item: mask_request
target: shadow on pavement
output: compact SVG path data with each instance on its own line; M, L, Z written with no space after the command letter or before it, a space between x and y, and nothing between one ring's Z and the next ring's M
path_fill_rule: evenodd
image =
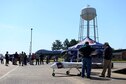
M97 75L101 73L98 72L91 72L91 75Z
M115 73L126 74L126 68L122 69L114 71L113 72Z
M126 78L122 78L112 77L112 79L119 80L126 80Z
M119 80L126 80L126 78L122 78L114 77L109 78L105 77L101 77L97 76L99 75L99 72L92 72L91 74L96 76L92 76L90 80L97 80L104 81L108 81L112 79ZM66 73L55 73L57 74L53 77L75 77L73 76L78 77L76 76L81 77L79 74L71 74L67 75Z
M96 80L107 81L112 79L110 78L108 78L104 77L106 78L102 77L91 77L91 80Z
M56 74L55 77L68 77L79 76L78 74L74 75L76 74L70 74L68 75L64 73L54 73Z
M122 78L114 77L109 78L105 77L91 77L91 80L109 80L113 79L118 80L126 80L126 78Z

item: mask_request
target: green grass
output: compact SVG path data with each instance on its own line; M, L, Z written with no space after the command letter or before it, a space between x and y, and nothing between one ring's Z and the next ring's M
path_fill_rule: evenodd
M123 63L126 62L126 60L112 60L112 62L119 62Z

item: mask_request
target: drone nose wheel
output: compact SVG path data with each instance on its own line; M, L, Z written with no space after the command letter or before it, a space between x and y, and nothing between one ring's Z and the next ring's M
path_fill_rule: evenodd
M69 75L70 73L70 71L66 71L66 74Z
M55 76L55 73L52 73L52 76Z

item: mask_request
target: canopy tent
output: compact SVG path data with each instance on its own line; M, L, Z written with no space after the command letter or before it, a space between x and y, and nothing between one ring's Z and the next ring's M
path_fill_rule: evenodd
M84 45L86 43L84 42L89 42L89 46L90 45L94 48L102 48L103 44L100 43L95 41L88 37L87 37L82 41L80 42L75 45L68 48L69 49L78 49Z

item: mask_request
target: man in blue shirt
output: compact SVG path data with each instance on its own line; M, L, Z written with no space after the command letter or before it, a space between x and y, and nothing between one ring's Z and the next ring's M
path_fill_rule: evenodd
M87 78L92 78L90 76L91 72L91 68L92 60L91 54L94 50L89 44L89 42L85 42L85 45L80 48L79 51L81 53L82 57L82 74L81 75L83 79L85 76L85 70L87 74Z

